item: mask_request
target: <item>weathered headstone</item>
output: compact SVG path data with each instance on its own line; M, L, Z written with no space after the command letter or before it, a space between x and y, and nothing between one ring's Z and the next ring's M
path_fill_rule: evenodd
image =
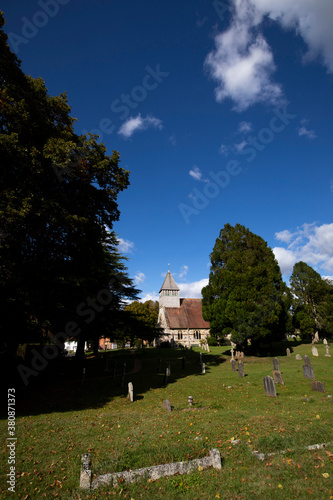
M298 360L302 360L302 356L300 354L296 354L296 355L295 359Z
M318 351L318 349L314 346L312 346L312 355L316 357L317 357L319 356Z
M134 383L130 382L128 384L128 396L131 402L135 401L134 400L134 395L133 384Z
M274 371L278 371L279 373L280 369L279 366L279 362L278 358L274 357L276 358L273 358L273 367Z
M266 396L275 397L277 396L276 392L275 383L272 377L271 376L267 376L263 378L264 386Z
M328 343L327 339L325 337L323 340L324 345L327 345Z
M163 409L164 407L167 411L171 412L172 410L171 404L170 404L169 400L165 400L163 403Z
M325 392L324 384L318 381L312 381L311 384L311 389L314 391Z
M210 348L208 342L206 345L206 349L208 353L210 352Z
M312 366L310 365L312 364L307 364L303 365L303 374L304 378L307 378L313 380L315 379Z
M290 357L291 355L290 349L288 347L286 350L287 357Z
M164 385L167 385L168 377L168 366L165 371L164 381Z
M331 357L331 354L329 352L329 346L327 343L325 346L326 351L325 356L326 357Z
M237 360L233 359L231 361L232 371L237 372L236 361Z
M234 359L234 348L231 348L231 354L232 358L231 359L231 363Z
M274 370L273 373L274 382L279 384L284 385L283 379L281 374L280 371L276 370Z
M244 377L244 366L242 360L239 360L238 363L238 372L240 377Z
M167 367L167 375L170 376L171 374L171 367L170 363Z
M304 361L305 365L310 366L311 366L311 362L309 356L305 355L304 355Z
M202 363L202 374L205 374L206 372L205 367L205 363Z

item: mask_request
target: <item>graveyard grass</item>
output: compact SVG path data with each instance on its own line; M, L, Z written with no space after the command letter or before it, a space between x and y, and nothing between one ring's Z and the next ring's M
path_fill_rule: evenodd
M266 357L244 357L244 378L231 370L229 347L213 347L210 353L202 352L207 374L201 374L198 348L185 352L186 368L182 370L181 349L144 349L136 352L137 362L129 351L114 351L86 359L86 380L82 384L73 360L66 360L62 377L29 385L27 394L17 407L16 434L16 498L24 499L47 498L74 499L125 498L129 500L148 499L275 499L333 499L333 444L321 450L307 451L304 446L320 443L333 443L333 399L327 396L333 394L333 358L325 357L324 345L318 345L319 357L312 357L310 345L295 345L290 358L285 355L288 343L283 345L278 357L285 386L276 385L277 398L266 397L262 377L272 375L275 352ZM172 476L155 481L144 479L132 485L122 483L114 489L112 485L88 492L79 489L81 454L90 452L93 477L102 474L203 457L213 448L219 448L222 460L222 470L199 470L184 476ZM311 391L311 380L303 378L303 362L295 359L296 353L309 355L316 379L325 384L325 393ZM128 372L135 366L139 372L126 376L124 388L120 387L121 377L114 378L105 373L107 359L112 373L115 357L121 372L121 362L126 361ZM4 480L8 471L7 460L1 460L1 497L11 497ZM126 397L128 382L133 382L135 399L132 404ZM264 453L275 453L261 462L250 453L255 450ZM167 386L163 386L163 372L168 363L172 367ZM162 407L165 399L170 401L174 411L168 412ZM1 420L2 435L6 436L7 420ZM194 405L190 410L187 401L189 395L194 397ZM4 438L2 456L8 457ZM163 359L158 373L159 357Z

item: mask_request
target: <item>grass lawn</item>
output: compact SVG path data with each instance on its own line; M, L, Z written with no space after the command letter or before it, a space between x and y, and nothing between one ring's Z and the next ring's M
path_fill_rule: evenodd
M185 352L186 366L183 371L180 349L149 349L136 352L136 361L129 351L114 351L86 359L86 379L82 385L82 367L77 366L75 360L66 359L59 376L49 376L30 384L16 404L16 493L7 492L6 477L8 472L7 419L0 422L3 441L0 494L2 498L36 499L45 498L78 499L113 497L131 500L146 499L273 499L333 499L333 444L321 450L307 451L304 446L320 443L333 443L333 399L327 396L333 394L333 358L324 357L324 345L318 344L319 357L312 357L310 344L294 346L290 359L285 354L285 345L278 357L285 386L277 386L277 398L267 397L264 392L263 377L273 372L273 353L268 357L246 357L244 361L244 379L231 370L229 347L212 347L210 353L203 352L203 360L206 364L206 374L201 374L198 348ZM82 453L91 452L92 472L96 475L177 461L189 460L206 456L211 448L218 448L222 458L222 471L211 469L194 472L186 476L174 476L154 481L143 480L133 485L120 484L116 489L110 486L89 493L78 489ZM325 384L325 393L311 391L311 380L303 378L303 362L295 359L296 353L309 355L316 379ZM136 399L133 404L126 398L127 384L133 382ZM254 450L273 454L261 462L250 454ZM163 386L163 373L167 364L172 365L168 386ZM120 386L124 361L128 373L135 368L138 372L125 376L125 387ZM161 405L168 398L174 410L169 414ZM187 401L189 394L194 397L194 405L190 410ZM113 377L115 358L118 376ZM105 372L107 360L110 376ZM239 438L239 444L230 444ZM159 356L162 360L159 372Z

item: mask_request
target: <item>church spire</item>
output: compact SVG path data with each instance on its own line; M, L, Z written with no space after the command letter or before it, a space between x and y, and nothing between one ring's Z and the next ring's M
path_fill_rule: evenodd
M166 307L180 307L180 303L179 292L180 290L175 281L169 269L165 278L165 279L159 292L159 302L160 308L163 304Z

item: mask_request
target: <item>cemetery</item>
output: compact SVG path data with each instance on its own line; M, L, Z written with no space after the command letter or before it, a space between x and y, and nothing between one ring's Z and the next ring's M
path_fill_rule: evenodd
M33 498L94 499L107 497L137 499L155 498L186 499L216 498L239 499L330 498L333 494L332 484L333 470L333 366L324 343L317 343L314 356L311 344L287 341L270 346L270 356L250 356L231 352L230 345L211 347L209 352L201 347L104 351L96 356L88 354L83 367L72 358L64 359L64 368L56 380L50 374L27 387L18 402L16 426L20 439L17 445L17 493L19 498Z

